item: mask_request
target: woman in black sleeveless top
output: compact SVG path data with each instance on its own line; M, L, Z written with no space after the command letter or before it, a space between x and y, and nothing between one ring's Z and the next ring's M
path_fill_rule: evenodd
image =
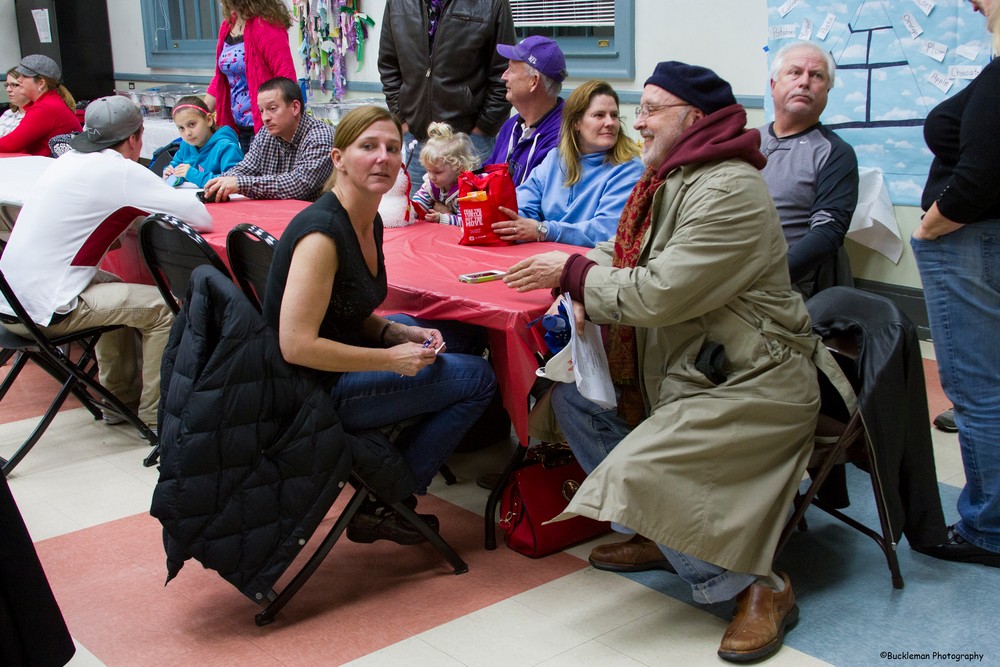
M417 494L423 494L434 475L490 401L496 389L493 370L481 356L446 353L440 330L398 322L373 314L388 294L382 243L383 224L377 210L382 195L392 187L400 170L402 138L399 124L383 107L361 107L345 115L337 128L332 155L334 169L325 194L295 217L279 241L269 275L263 315L278 330L282 354L288 362L323 372L346 431L357 432L418 418L415 424L403 430L396 441L417 482ZM404 544L422 542L424 537L372 499L352 521L347 530L349 539L366 542L386 538Z

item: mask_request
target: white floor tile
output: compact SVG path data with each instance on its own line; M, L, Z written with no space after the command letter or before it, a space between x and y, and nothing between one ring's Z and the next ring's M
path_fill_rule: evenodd
M642 667L644 663L639 662L610 647L595 641L591 641L571 649L553 658L539 663L539 667Z
M595 638L650 613L667 605L670 599L659 592L616 574L589 568L563 577L515 596L514 600L591 638Z
M422 667L464 667L463 664L418 638L409 638L363 657L344 664L351 667L396 667L400 665L418 665Z
M505 600L422 633L418 637L469 667L518 667L538 664L585 642L589 638L513 600Z

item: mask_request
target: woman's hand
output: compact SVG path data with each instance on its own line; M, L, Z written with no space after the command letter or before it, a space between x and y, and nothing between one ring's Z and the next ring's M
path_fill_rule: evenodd
M569 257L567 253L555 251L533 256L523 260L510 267L503 279L504 283L520 292L546 288L558 288L561 274L564 266Z
M390 349L392 370L404 376L415 376L420 370L434 362L436 358L435 348L429 345L425 347L422 343L408 342L394 346Z
M510 219L492 224L492 231L505 241L511 242L520 241L529 241L533 242L537 240L539 221L520 216L517 211L501 206L498 210Z
M443 337L439 330L415 326L405 325L394 321L386 333L385 342L391 347L407 343L416 343L422 346L426 343L426 348L432 351L437 350L444 352L444 342Z
M949 219L942 214L938 208L936 201L922 218L920 224L913 234L913 237L920 240L933 240L951 233L964 226Z

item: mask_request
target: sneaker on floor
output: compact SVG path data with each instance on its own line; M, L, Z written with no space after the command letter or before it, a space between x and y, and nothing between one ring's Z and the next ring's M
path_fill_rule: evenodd
M949 409L937 415L933 421L933 425L939 430L949 433L954 433L958 430L955 422L954 413L954 408L949 408Z
M388 540L401 545L413 545L423 543L427 541L424 535L402 518L400 514L389 508L382 507L374 512L369 512L362 508L349 522L346 533L349 540L360 543L371 543L381 539ZM436 516L429 514L417 514L435 532L439 532L439 522Z
M103 420L105 424L111 426L121 424L127 422L126 418L113 408L107 405L102 405Z

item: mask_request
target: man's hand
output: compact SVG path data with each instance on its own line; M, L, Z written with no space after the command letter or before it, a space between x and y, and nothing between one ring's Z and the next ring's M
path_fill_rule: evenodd
M510 267L503 279L504 283L520 292L538 289L553 288L559 287L559 280L565 264L569 257L567 253L555 251L533 256L523 260Z
M501 206L498 210L510 220L493 223L492 231L505 241L509 242L522 241L537 241L537 235L538 221L520 216L517 211Z
M216 202L224 202L229 200L230 195L238 194L238 188L237 177L233 176L219 176L208 181L205 185L204 189L206 198Z
M951 233L964 226L945 217L939 210L936 201L922 218L920 224L913 234L913 237L922 240L934 240L940 237Z

